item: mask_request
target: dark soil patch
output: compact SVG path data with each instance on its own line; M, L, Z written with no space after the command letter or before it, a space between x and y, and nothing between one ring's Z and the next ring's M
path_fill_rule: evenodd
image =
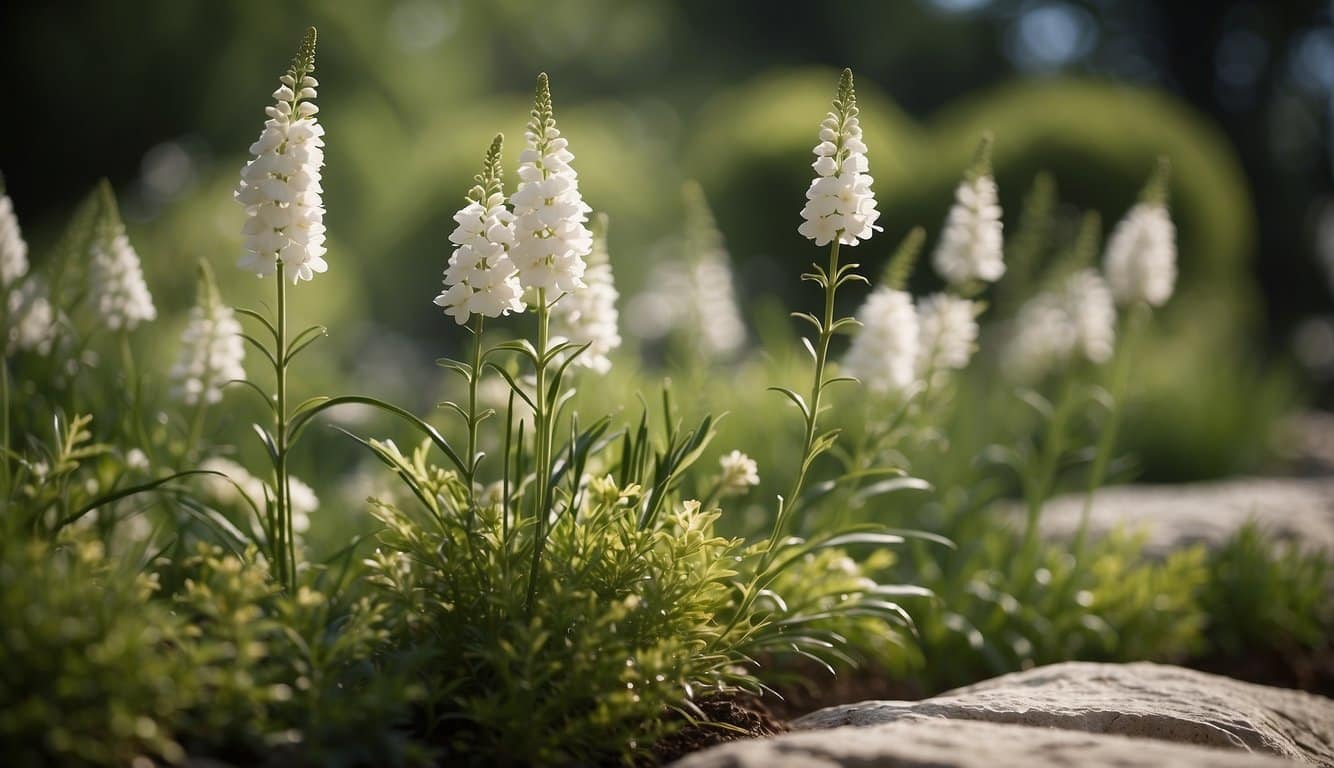
M659 763L666 764L693 752L732 741L775 735L789 731L787 723L773 715L762 701L751 697L716 697L696 703L711 722L688 725L654 744L653 756Z

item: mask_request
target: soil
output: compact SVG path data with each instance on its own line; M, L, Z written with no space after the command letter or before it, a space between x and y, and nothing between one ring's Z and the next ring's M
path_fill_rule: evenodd
M689 724L653 745L653 757L661 764L666 764L693 752L731 741L776 735L789 731L787 724L769 711L765 701L748 696L744 697L717 697L696 702L700 709L715 723L722 723L734 728L720 727L716 724Z

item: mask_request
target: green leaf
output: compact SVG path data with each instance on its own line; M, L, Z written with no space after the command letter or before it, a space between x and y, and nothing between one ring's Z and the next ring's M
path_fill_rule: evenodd
M207 475L220 476L226 478L225 474L210 470L186 470L148 482L127 487L100 497L86 504L75 512L61 520L55 525L55 530L59 530L69 524L74 522L95 509L131 496L157 489L175 480L192 475Z

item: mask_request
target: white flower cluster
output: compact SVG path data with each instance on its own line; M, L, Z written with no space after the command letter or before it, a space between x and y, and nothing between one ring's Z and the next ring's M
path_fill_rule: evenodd
M915 382L920 340L919 321L912 299L908 293L881 285L873 291L858 311L856 317L862 326L843 359L843 366L848 374L858 379L873 392L881 394L900 394L907 391Z
M18 350L31 351L44 356L50 354L57 335L57 329L55 312L49 300L45 284L34 276L10 290L6 300L9 323L5 348L6 355Z
M536 104L525 134L528 147L521 153L518 174L521 182L511 198L515 216L515 242L509 254L518 272L518 280L524 289L545 291L551 294L572 291L583 286L585 260L592 247L592 234L585 225L590 209L579 192L577 174L570 164L574 157L555 125L548 80L544 72L538 79Z
M222 400L222 387L230 381L244 379L242 328L232 308L222 303L206 267L201 267L199 303L191 310L187 325L181 336L181 356L168 374L175 383L173 395L189 405L204 403L213 404Z
M960 370L967 366L976 348L979 331L977 320L979 309L975 302L948 293L937 293L921 301L918 306L919 342L918 357L916 369L918 377L925 380L937 372L947 370Z
M1095 364L1106 363L1113 354L1115 341L1116 309L1107 283L1095 269L1083 269L1069 276L1056 290L1040 293L1022 306L1016 318L1014 334L1009 344L1007 359L1011 370L1021 378L1037 378L1079 356Z
M220 457L211 457L201 462L200 469L221 473L226 479L213 475L200 475L206 493L216 502L223 505L244 507L248 510L251 503L262 515L267 497L270 501L276 497L272 486L249 473L246 469L232 460ZM298 534L306 532L310 525L310 516L319 508L319 500L311 487L296 477L289 476L292 522L293 531Z
M157 317L152 297L146 285L139 257L129 241L119 221L109 220L93 242L91 248L90 290L96 310L106 327L111 330L133 330L140 322L151 321Z
M995 180L987 173L973 173L959 185L942 234L933 256L933 263L937 272L952 286L961 286L974 281L996 282L1004 273L1002 215Z
M444 278L445 289L434 301L461 325L466 324L472 314L495 317L525 310L522 293L508 250L514 243L514 217L505 206L503 193L496 191L479 199L473 199L453 217L457 224L449 239L457 246L450 257Z
M0 194L0 287L9 287L28 272L27 245L22 236L18 221L14 212L12 202L8 195Z
M840 83L838 98L834 102L833 109L821 124L818 143L814 149L816 159L812 165L816 174L806 193L807 201L800 214L804 220L797 231L820 247L837 239L840 244L852 246L881 229L875 223L878 217L866 153L867 148L863 141L850 70L845 70Z
M1161 306L1171 297L1177 277L1175 227L1164 204L1143 202L1134 206L1118 224L1110 238L1106 252L1104 268L1113 293L1118 303L1124 306L1142 301L1152 306Z
M684 252L681 259L656 260L644 290L630 301L628 324L636 335L648 339L657 339L679 330L690 346L708 359L726 358L735 354L746 342L746 328L738 306L729 254L703 192L698 183L690 182L683 188L686 207L686 232L682 242Z
M8 327L4 329L3 352L7 355L19 350L30 351L43 355L49 354L56 338L55 312L49 300L46 285L36 276L28 277L27 245L24 239L10 197L0 193L0 289L9 291L4 298Z
M314 67L314 34L311 30L289 72L280 78L281 85L272 95L277 103L266 108L268 119L257 141L248 148L253 157L242 170L234 198L245 207L247 216L243 229L246 253L237 265L260 276L272 274L280 262L293 281L311 280L314 274L327 271L321 180L324 129L315 118L318 108L310 99L316 98L317 80L308 74Z
M719 483L719 493L724 496L744 494L750 487L759 485L760 481L757 462L739 450L734 450L720 458L721 473Z
M588 344L587 348L574 362L603 375L610 370L611 364L608 354L621 345L622 340L618 330L618 315L616 304L619 295L615 287L606 241L606 216L600 214L584 277L585 287L564 296L552 309L553 332L557 339L569 341L579 345Z

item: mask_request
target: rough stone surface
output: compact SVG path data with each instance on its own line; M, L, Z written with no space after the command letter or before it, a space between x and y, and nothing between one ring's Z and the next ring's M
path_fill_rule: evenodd
M976 768L1159 768L1167 765L1176 768L1291 768L1299 763L1275 757L1214 748L1055 729L962 720L926 719L865 727L843 727L830 730L800 732L774 738L735 742L700 752L673 764L674 768Z
M1334 700L1304 692L1261 686L1177 667L1149 663L1115 664L1068 662L1007 675L918 702L874 701L819 710L796 721L793 728L808 730L895 723L904 725L941 718L1054 728L1094 734L1107 734L1269 754L1297 762L1334 768Z
M1090 533L1095 536L1117 529L1142 530L1148 535L1147 551L1158 556L1184 545L1202 543L1213 548L1221 544L1248 521L1253 519L1274 536L1299 542L1306 548L1334 551L1334 477L1307 477L1299 478L1239 478L1216 482L1163 486L1135 485L1106 487L1097 492L1090 516ZM1071 539L1078 527L1085 502L1083 493L1056 497L1044 509L1040 526L1046 538Z

